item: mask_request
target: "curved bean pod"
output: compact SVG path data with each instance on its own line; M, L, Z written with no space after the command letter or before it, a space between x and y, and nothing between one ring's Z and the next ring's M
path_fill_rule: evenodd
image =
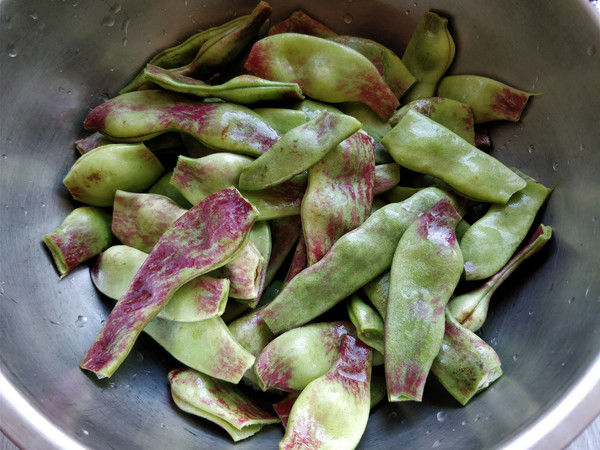
M444 333L444 310L462 275L463 258L455 238L454 230L461 217L448 198L444 198L415 221L401 237L391 265L389 298L386 310L385 323L385 370L389 401L421 400L426 379L434 359L439 351Z
M173 131L189 134L210 148L255 156L259 156L279 140L279 134L264 122L259 115L244 106L227 103L202 103L180 94L157 90L144 90L122 94L103 103L92 110L86 118L84 125L86 129L99 131L114 140L125 142L135 142L144 141L166 132Z

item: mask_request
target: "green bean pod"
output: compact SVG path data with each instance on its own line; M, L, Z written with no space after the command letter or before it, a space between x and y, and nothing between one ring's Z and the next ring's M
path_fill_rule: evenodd
M191 158L183 155L179 156L170 182L193 206L208 196L218 191L232 186L237 187L240 174L243 168L251 164L253 160L248 156L224 152L219 152L199 158Z
M467 105L472 111L475 123L482 123L497 120L502 120L514 122L518 122L529 99L533 94L525 92L495 80L485 77L474 75L455 75L442 78L437 89L437 95L457 100Z
M269 30L268 34L271 35L283 33L297 33L325 38L337 36L335 32L311 17L303 11L299 10L291 14L288 18L273 26Z
M157 316L162 319L183 322L200 321L221 316L224 312L227 303L230 283L228 279L216 278L207 275L203 275L193 279L181 286ZM99 255L91 269L90 275L95 287L103 294L115 300L119 300L125 293L135 275L147 258L147 254L135 248L124 245L113 245Z
M390 126L395 126L405 116L407 111L412 109L426 116L444 126L471 144L475 146L475 135L473 114L468 106L455 100L441 97L429 97L415 100L403 106L393 114L389 121Z
M374 278L362 287L362 291L377 310L382 318L384 318L386 313L388 299L389 295L390 277L390 271L388 270Z
M354 449L358 444L366 428L370 409L370 391L372 364L372 350L353 336L347 334L342 336L339 357L328 372L310 383L299 395L290 411L285 434L279 445L279 449L313 448L344 449Z
M101 132L95 132L88 136L88 137L77 140L75 143L76 148L81 155L82 155L98 147L114 143L109 139L105 137Z
M290 264L287 272L282 284L281 289L292 280L292 279L306 268L308 264L308 258L306 242L304 235L302 234L297 241L295 250L292 256Z
M385 319L385 370L389 401L421 400L426 379L434 359L439 351L444 333L444 310L462 275L463 258L455 238L454 230L461 217L449 199L444 198L410 225L399 241L390 270L390 287Z
M92 371L100 377L110 377L128 355L143 327L158 314L180 286L193 279L229 262L244 245L258 213L235 189L227 189L211 195L180 217L163 235L134 277L127 290L114 307L100 332L81 363L81 368Z
M433 97L435 93L438 82L447 71L455 56L455 45L452 37L448 29L448 20L429 10L418 23L408 43L402 58L402 61L408 70L417 80L402 99L407 103L421 98Z
M224 429L235 442L245 439L257 433L265 425L279 422L278 418L256 406L239 388L212 378L199 372L189 369L176 369L170 372L168 376L171 388L172 397L175 403L182 411L207 419Z
M493 275L503 267L512 256L527 234L540 208L552 190L547 188L522 172L515 171L526 183L525 187L511 196L507 203L503 205L491 205L487 212L466 231L460 243L464 259L466 280L478 280L485 279Z
M254 366L254 371L258 378L260 387L265 391L273 387L285 391L299 391L305 388L310 382L326 373L339 356L339 346L340 338L345 334L355 332L351 322L324 322L310 324L290 330L276 337L266 345L257 357Z
M360 121L362 125L362 129L377 142L381 140L392 128L389 122L380 118L373 110L364 104L359 102L338 103L339 110L345 114L353 117Z
M486 388L497 379L502 376L501 362L493 348L486 343L481 338L458 323L446 309L445 316L445 330L440 350L431 367L431 371L451 395L464 406L472 397Z
M363 55L349 47L322 38L294 33L283 33L269 36L255 43L244 67L252 73L262 78L286 82L297 82L304 94L316 100L333 103L359 101L366 104L386 121L399 105L397 98L385 82L373 64Z
M447 183L459 193L468 198L485 202L505 204L512 195L525 187L526 182L498 160L478 149L448 129L414 110L409 110L388 135L383 138L382 142L397 163L411 170L436 177Z
M542 224L536 230L528 244L520 250L508 261L506 265L490 278L480 287L470 292L457 296L450 300L448 306L448 310L452 315L461 325L474 332L478 330L485 321L492 296L497 289L516 269L524 261L536 253L550 240L552 233L551 227Z
M360 225L369 216L374 193L375 173L374 151L371 139L366 133L358 132L343 141L308 169L308 186L302 201L301 210L302 226L306 244L307 262L309 266L320 260L340 237Z
M358 338L363 342L379 352L384 354L384 344L385 324L378 312L358 295L354 294L350 298L347 304L347 309L349 317L356 329Z
M112 206L116 190L122 190L132 192L143 192L148 188L164 173L165 169L161 163L143 143L137 144L111 144L98 147L79 157L65 177L63 182L75 200L94 206Z
M406 91L416 82L416 78L411 74L402 61L393 51L379 43L369 39L352 36L335 36L328 39L349 47L355 50L367 58L376 68L386 83L397 98L401 98Z
M109 212L93 207L85 206L74 209L63 221L59 227L52 232L44 235L43 240L51 254L61 279L77 266L100 253L111 245L114 237L111 231L111 216Z
M304 270L290 281L274 300L264 307L261 314L269 327L276 334L308 322L325 312L390 267L398 241L408 226L418 217L447 195L444 191L434 188L420 190L415 196L401 203L389 204L375 212L362 225L338 239L331 249L320 261Z
M260 108L254 108L254 111L260 115L266 123L267 123L279 133L283 135L292 129L304 124L307 120L306 115L303 111L285 108L264 107Z
M242 170L239 179L239 185L241 190L260 190L275 186L303 172L320 160L340 143L358 131L361 126L357 120L349 116L324 112L315 118L291 130L283 136L267 151Z
M289 100L302 100L304 96L297 83L287 83L267 80L251 75L242 75L235 77L220 85L209 85L197 79L151 65L147 65L143 72L142 79L155 84L164 89L169 91L192 95L201 98L218 98L224 101L245 105L249 105L266 101Z
M151 337L162 347L181 363L212 377L231 383L238 383L246 372L254 363L255 357L238 343L232 335L220 316L202 321L188 322L180 322L155 318L146 325L143 331Z
M122 244L138 249L144 252L149 253L165 231L180 217L187 211L168 198L160 195L145 193L134 193L118 190L115 195L112 220L112 231Z
M325 111L332 113L338 114L342 114L342 111L338 108L330 104L308 99L302 100L304 101L296 102L293 106L294 110L302 111L305 114L306 120L313 120L318 116Z
M172 131L189 134L210 148L253 156L259 156L279 140L279 134L264 122L260 116L247 107L229 103L210 102L202 103L180 94L158 90L145 90L126 93L111 99L93 109L86 118L84 125L87 130L99 131L111 139L123 142L136 142L148 140L161 134Z
M269 221L272 233L272 249L271 256L269 260L265 277L265 285L269 285L272 281L290 252L298 240L302 236L301 229L301 221L299 215L295 215Z

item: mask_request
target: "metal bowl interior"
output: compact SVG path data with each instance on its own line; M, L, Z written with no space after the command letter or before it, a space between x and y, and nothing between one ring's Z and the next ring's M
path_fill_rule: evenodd
M461 407L433 380L428 381L423 403L382 404L373 412L360 448L389 448L401 443L406 448L558 448L565 445L600 412L600 176L600 23L585 0L553 2L508 0L503 2L355 0L325 2L272 0L275 21L300 8L342 34L351 34L376 39L401 54L419 18L430 8L449 17L458 52L450 72L486 75L540 95L533 98L519 124L498 124L492 128L493 155L556 188L539 219L554 228L553 240L538 256L524 265L496 294L481 336L495 348L503 362L504 377L465 407ZM84 0L55 1L3 0L0 4L1 65L0 191L1 203L0 336L3 431L22 447L82 446L94 448L233 448L230 438L213 424L182 413L171 402L166 373L178 364L145 335L141 337L128 359L111 379L99 381L77 367L108 314L112 304L93 289L86 264L60 281L41 237L58 226L74 205L61 181L76 157L72 142L87 135L81 123L89 110L117 92L153 53L201 29L249 12L256 2L240 0L166 1L117 0L113 3ZM235 448L275 448L283 433L278 426L269 426L253 438L236 444Z

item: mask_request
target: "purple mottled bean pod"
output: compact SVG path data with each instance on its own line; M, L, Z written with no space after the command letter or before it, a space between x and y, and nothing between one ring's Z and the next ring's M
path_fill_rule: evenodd
M428 212L419 217L406 231L401 238L394 256L390 273L390 288L385 320L385 369L389 401L421 400L426 379L432 363L439 351L444 333L444 311L447 303L460 279L463 261L459 246L456 240L454 230L461 217L449 199L445 197Z
M81 364L82 368L92 371L100 377L110 377L129 353L139 334L147 323L154 318L180 286L194 278L227 263L245 243L258 212L234 189L226 189L210 196L191 209L179 219L165 232L133 279L126 292L114 308Z

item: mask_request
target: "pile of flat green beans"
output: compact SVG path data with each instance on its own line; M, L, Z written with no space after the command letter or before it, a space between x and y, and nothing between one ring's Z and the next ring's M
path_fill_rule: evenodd
M420 401L430 372L462 406L503 375L496 351L475 333L485 321L492 294L524 260L538 252L552 236L551 227L533 223L552 189L490 155L489 122L519 120L531 94L483 76L448 74L456 51L446 18L428 11L419 22L401 56L377 42L361 37L339 35L301 10L276 25L270 22L271 6L262 1L249 14L201 32L153 57L119 94L90 111L83 126L93 133L75 143L80 155L63 182L78 205L57 229L43 237L61 277L88 260L94 286L117 303L81 362L81 369L109 378L127 357L142 330L168 351L179 364L168 375L173 400L180 409L219 424L234 441L248 438L270 423L282 426L281 448L354 448L360 442L371 411L380 401ZM261 390L280 397L268 411L253 401Z

